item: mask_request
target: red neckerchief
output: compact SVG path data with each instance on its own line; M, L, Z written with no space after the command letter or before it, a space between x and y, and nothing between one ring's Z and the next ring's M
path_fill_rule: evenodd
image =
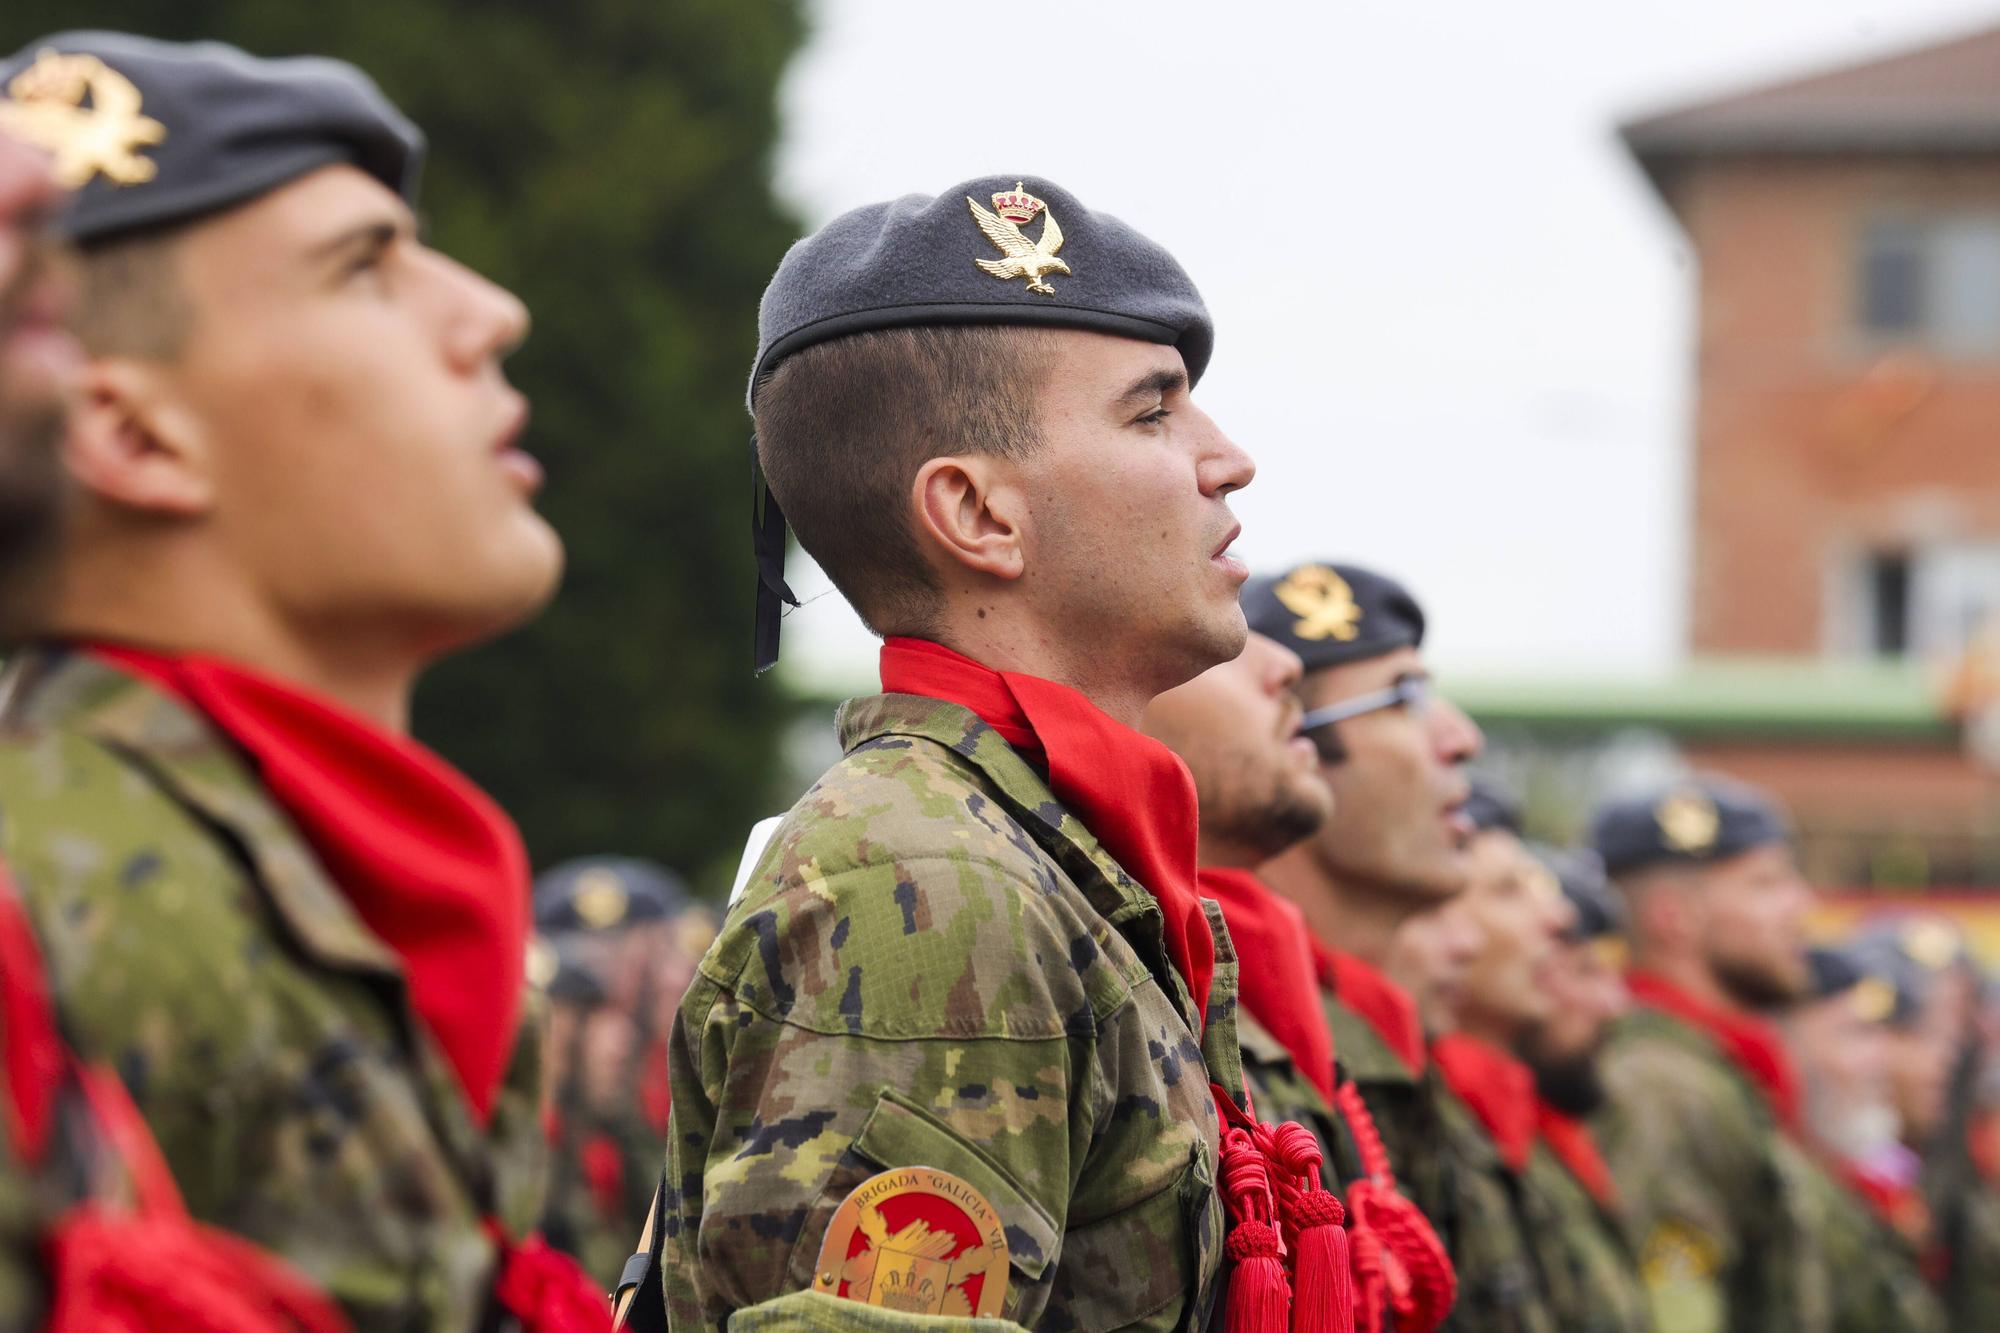
M1464 1102L1491 1137L1505 1166L1517 1173L1527 1168L1537 1130L1533 1071L1515 1057L1483 1041L1461 1032L1444 1035L1431 1044L1431 1053L1448 1088Z
M1882 1221L1921 1250L1930 1239L1930 1217L1928 1204L1915 1178L1896 1180L1885 1173L1870 1171L1850 1160L1834 1162L1834 1173L1851 1190L1863 1199Z
M1655 974L1637 971L1628 975L1628 986L1634 1001L1675 1017L1705 1033L1764 1096L1778 1123L1789 1133L1798 1134L1801 1123L1801 1093L1797 1072L1776 1030L1769 1024L1750 1015L1709 1005Z
M882 647L880 666L884 691L933 698L967 707L1028 761L1045 766L1053 794L1099 841L1115 861L1158 901L1166 950L1194 1002L1197 1025L1205 1019L1214 966L1214 944L1197 886L1197 803L1192 778L1179 758L1159 742L1113 720L1070 687L1022 674L996 671L933 642L892 637ZM1237 1107L1229 1090L1210 1084L1223 1128L1217 1180L1229 1219L1227 1246L1232 1263L1225 1323L1242 1333L1352 1333L1353 1306L1344 1207L1320 1185L1321 1148L1310 1133L1296 1124L1267 1125Z
M25 914L4 867L0 865L0 1055L4 1055L6 1126L17 1159L30 1166L40 1162L52 1126L56 1091L62 1082L67 1056L49 1006L40 955Z
M429 749L292 686L213 659L98 645L95 655L123 671L149 681L203 713L254 761L270 794L289 814L361 919L403 962L413 1006L447 1057L478 1123L486 1123L515 1048L521 1011L529 912L529 866L518 830L491 799Z
M1616 1211L1618 1206L1616 1186L1587 1122L1563 1112L1537 1097L1535 1110L1541 1138L1551 1152L1580 1183L1599 1205L1609 1211Z
M1028 761L1046 766L1052 792L1100 842L1115 861L1159 902L1167 954L1190 991L1199 1023L1205 1016L1214 963L1213 942L1196 884L1197 804L1193 781L1183 762L1161 743L1111 719L1075 689L1032 676L993 670L935 642L900 637L887 639L880 653L880 670L884 692L930 697L967 707Z
M1263 885L1252 872L1212 867L1199 871L1200 892L1220 905L1239 961L1239 1002L1291 1055L1297 1068L1331 1101L1333 1097L1334 1040L1317 995L1317 980L1303 917L1298 908Z
M1414 1000L1403 989L1371 965L1353 955L1329 949L1316 939L1309 939L1319 983L1364 1020L1414 1075L1423 1072L1427 1062L1422 1024Z

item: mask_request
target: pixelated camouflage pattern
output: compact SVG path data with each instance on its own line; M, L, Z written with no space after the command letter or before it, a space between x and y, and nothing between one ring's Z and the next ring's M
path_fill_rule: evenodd
M1376 1125L1402 1191L1426 1214L1450 1249L1451 1243L1447 1180L1449 1174L1438 1107L1443 1087L1435 1066L1414 1074L1367 1020L1324 988L1320 994L1340 1065L1355 1084Z
M1943 1333L1944 1310L1922 1276L1915 1247L1884 1220L1866 1200L1815 1161L1806 1158L1801 1176L1801 1204L1825 1261L1831 1295L1832 1326L1837 1333L1875 1333L1879 1330L1895 1330L1899 1333Z
M1658 1333L1748 1333L1769 1329L1821 1333L1830 1328L1830 1297L1825 1270L1800 1199L1804 1157L1779 1130L1767 1101L1705 1033L1669 1015L1643 1006L1618 1021L1601 1064L1610 1102L1595 1128L1616 1181Z
M1214 1303L1224 1221L1214 1182L1218 1126L1208 1082L1241 1088L1234 1001L1236 967L1218 909L1209 904L1218 957L1205 1033L1198 1043L1190 999L1164 952L1159 906L1056 801L1042 777L967 709L933 700L890 694L848 702L838 720L845 757L802 797L772 839L682 1003L672 1043L673 1098L664 1269L668 1314L677 1329L714 1328L735 1310L764 1326L763 1304L812 1287L818 1250L837 1205L862 1181L894 1166L929 1165L970 1181L1004 1219L1012 1263L1004 1316L1041 1329L1200 1328Z
M6 1132L0 1132L0 1330L11 1333L39 1328L45 1312L45 1296L40 1277L39 1244L52 1215L42 1202L40 1175L14 1154Z
M234 749L199 717L156 690L85 656L42 647L19 653L0 682L0 844L36 930L66 1033L82 1059L116 1068L152 1130L195 1218L255 1239L323 1286L363 1328L471 1329L484 1315L496 1254L481 1225L488 1212L517 1233L535 1222L546 1159L538 1106L539 1060L530 1019L487 1128L477 1127L446 1059L413 1015L398 962L357 916Z
M1646 1292L1639 1277L1635 1258L1619 1219L1604 1209L1583 1184L1543 1142L1537 1141L1522 1179L1529 1214L1544 1220L1532 1235L1556 1325L1565 1333L1645 1333L1651 1326Z
M1245 1080L1258 1116L1267 1122L1295 1121L1311 1131L1322 1149L1322 1185L1345 1198L1345 1187L1365 1174L1354 1137L1344 1118L1328 1102L1317 1086L1301 1074L1290 1052L1245 1010L1238 1009L1237 1023ZM1344 1073L1337 1065L1336 1078Z
M1501 1159L1497 1146L1470 1108L1451 1091L1439 1085L1436 1094L1447 1172L1450 1255L1458 1274L1458 1299L1442 1328L1449 1333L1555 1333L1558 1328L1535 1237L1558 1224L1553 1215L1537 1212L1520 1179Z
M1962 1141L1940 1147L1925 1155L1923 1192L1938 1232L1936 1241L1945 1272L1941 1292L1951 1333L1979 1333L2000 1328L2000 1183L1981 1169L1966 1143Z

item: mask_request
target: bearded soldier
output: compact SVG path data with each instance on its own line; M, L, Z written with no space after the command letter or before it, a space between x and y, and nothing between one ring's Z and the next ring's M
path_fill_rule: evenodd
M1534 1073L1537 1131L1523 1186L1550 1224L1534 1237L1560 1328L1618 1333L1641 1333L1651 1325L1648 1305L1624 1225L1617 1189L1588 1120L1603 1107L1604 1095L1599 1063L1610 1025L1630 1007L1624 979L1623 911L1595 853L1586 850L1540 852L1572 912L1545 976L1549 1012L1522 1040L1521 1055Z
M1802 923L1814 897L1795 864L1785 817L1761 791L1719 777L1700 777L1602 807L1593 820L1593 843L1630 906L1633 1010L1617 1026L1602 1063L1609 1101L1601 1120L1603 1145L1628 1217L1656 1326L1664 1332L1782 1328L1812 1333L1828 1328L1830 1291L1802 1200L1801 1096L1795 1067L1763 1012L1803 996L1809 982Z
M1299 910L1262 883L1256 868L1316 831L1331 813L1332 803L1295 689L1303 672L1298 654L1253 631L1242 655L1155 699L1145 712L1144 729L1168 744L1188 763L1199 796L1201 890L1220 905L1239 958L1239 1030L1247 1079L1261 1114L1310 1126L1323 1143L1329 1187L1341 1191L1349 1211L1358 1329L1433 1329L1451 1311L1457 1276L1430 1222L1398 1188L1394 1167L1359 1089L1343 1070L1319 998L1312 953Z

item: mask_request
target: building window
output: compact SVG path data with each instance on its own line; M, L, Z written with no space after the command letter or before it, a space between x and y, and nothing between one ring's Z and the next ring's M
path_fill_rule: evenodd
M1918 220L1877 221L1864 232L1859 260L1857 316L1863 330L1873 338L1916 341L1946 355L1979 357L2000 355L2000 216L1966 214Z
M1866 622L1868 644L1874 656L1893 658L1903 656L1909 649L1909 599L1910 559L1905 552L1876 552L1867 557L1865 575L1867 610Z
M1860 615L1843 619L1850 629L1840 636L1847 646L1881 658L1953 659L1962 655L1982 630L2000 623L2000 543L1940 544L1911 550L1882 550L1866 553L1850 586L1858 594Z

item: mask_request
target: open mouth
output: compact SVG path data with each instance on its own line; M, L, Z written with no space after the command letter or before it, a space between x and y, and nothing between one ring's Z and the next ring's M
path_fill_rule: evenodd
M1211 554L1211 562L1221 568L1226 575L1239 585L1248 580L1249 574L1247 565L1232 552L1231 548L1241 533L1241 527L1239 523L1232 528Z
M517 395L506 426L501 432L494 446L494 455L504 471L529 494L539 490L546 478L542 466L534 457L519 447L518 443L525 431L529 418L529 410L526 400Z

